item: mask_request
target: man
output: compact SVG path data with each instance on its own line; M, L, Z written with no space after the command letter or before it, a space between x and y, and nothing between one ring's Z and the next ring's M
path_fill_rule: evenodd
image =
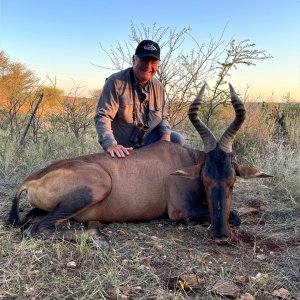
M183 136L179 133L172 131L166 117L165 108L165 96L163 84L154 78L160 62L160 49L157 43L150 40L144 40L137 46L133 60L133 67L111 75L106 81L101 95L98 104L95 117L95 123L98 134L100 144L112 157L116 156L120 158L128 156L131 150L148 145L159 140L163 140L183 144L184 140Z

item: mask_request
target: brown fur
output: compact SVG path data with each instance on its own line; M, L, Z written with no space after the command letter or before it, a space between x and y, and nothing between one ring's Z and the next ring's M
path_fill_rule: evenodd
M19 190L27 189L30 203L35 207L49 211L53 210L65 193L80 186L86 186L92 190L93 202L85 209L73 216L77 219L83 221L98 220L106 222L111 221L126 221L147 220L162 216L167 210L168 202L172 201L172 205L176 207L176 203L182 203L179 195L175 198L167 199L167 189L166 184L170 173L184 167L195 164L204 159L204 154L200 151L189 149L169 142L159 142L132 152L130 156L123 159L112 158L106 154L94 154L55 162L49 166L28 176L20 186Z
M171 220L183 220L193 215L197 217L201 215L201 207L209 207L211 220L213 220L211 198L210 194L215 182L208 177L202 176L202 168L205 163L206 154L201 151L191 149L169 142L160 141L146 147L132 151L128 157L120 159L110 157L107 153L87 155L55 162L47 167L32 174L25 179L18 188L8 220L8 224L19 224L17 210L19 197L23 190L27 190L29 200L32 206L50 213L32 229L32 234L37 234L45 228L61 222L72 217L80 221L99 221L104 222L149 220L162 216L167 213ZM221 183L227 195L226 220L228 227L228 222L232 193L232 187L236 176L232 174L228 179ZM264 177L268 175L253 168L249 168L235 164L231 168L235 167L237 175L249 177ZM178 177L169 175L174 172Z

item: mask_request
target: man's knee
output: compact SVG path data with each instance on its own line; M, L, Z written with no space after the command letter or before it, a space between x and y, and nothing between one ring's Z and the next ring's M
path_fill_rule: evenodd
M176 143L182 145L186 144L185 143L185 139L184 136L180 133L175 131L172 131L171 134L171 142Z

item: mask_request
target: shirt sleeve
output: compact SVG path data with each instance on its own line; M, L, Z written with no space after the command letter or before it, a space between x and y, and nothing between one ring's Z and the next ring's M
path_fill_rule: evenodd
M117 94L116 85L113 79L109 78L106 81L97 105L96 112L94 119L96 128L98 135L98 140L103 149L106 150L109 146L113 144L118 144L114 137L111 124L117 113L119 106L118 96Z

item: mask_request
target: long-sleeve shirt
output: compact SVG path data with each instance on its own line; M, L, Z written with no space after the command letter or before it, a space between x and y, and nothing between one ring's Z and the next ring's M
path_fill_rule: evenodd
M98 141L105 151L111 144L120 144L126 147L133 147L137 149L138 145L130 143L129 139L132 132L137 123L141 122L145 124L146 112L146 107L149 102L149 128L147 132L150 133L155 127L158 131L160 136L166 133L170 135L171 131L170 126L165 113L165 94L163 85L158 80L154 78L149 81L144 89L139 86L137 80L134 80L134 89L132 88L130 72L131 68L127 69L111 75L106 81L101 95L99 99L94 120L98 135ZM134 101L136 108L137 120L134 120L133 113Z

